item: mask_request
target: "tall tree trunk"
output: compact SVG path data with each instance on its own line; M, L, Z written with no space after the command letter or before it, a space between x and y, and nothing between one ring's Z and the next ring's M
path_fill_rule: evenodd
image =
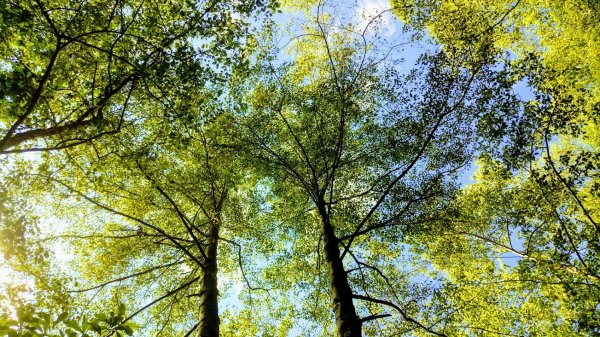
M198 330L198 337L218 337L220 322L218 310L218 292L217 283L218 273L217 256L219 229L221 222L220 213L216 217L211 223L206 252L207 257L201 281L200 298L200 312Z
M333 306L338 334L338 337L362 337L362 325L356 313L352 297L352 291L349 284L347 274L344 268L340 255L337 238L324 207L319 207L319 211L321 216L322 231L324 240L325 259L330 283L330 289L333 302Z

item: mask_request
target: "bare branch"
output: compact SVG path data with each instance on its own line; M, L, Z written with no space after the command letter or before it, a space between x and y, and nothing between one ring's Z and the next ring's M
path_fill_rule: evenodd
M124 324L138 314L145 310L164 299L188 287L192 284L200 279L200 277L196 277L176 288L168 292L164 295L154 300L141 308L122 321L121 324Z
M102 288L108 285L113 283L122 281L139 276L150 273L156 270L173 266L185 262L178 259L177 261L167 264L153 267L140 272L121 277L103 283L93 287L77 290L72 290L68 292L75 293L79 293L97 289Z
M365 317L360 319L362 323L372 320L378 319L381 318L391 317L393 315L389 314L380 314L378 315L373 315Z
M266 291L269 296L270 296L269 290L264 288L259 288L251 286L251 285L244 270L242 262L242 248L240 244L232 240L227 239L220 237L218 239L233 245L237 247L238 253L238 263L243 277L246 283L247 287L251 290L261 290Z
M382 304L390 307L396 310L405 320L414 324L431 334L438 336L447 337L447 335L438 332L426 326L407 315L407 314L403 309L391 302L385 300L377 299L370 297L361 295L353 294L353 298L370 302L375 303Z

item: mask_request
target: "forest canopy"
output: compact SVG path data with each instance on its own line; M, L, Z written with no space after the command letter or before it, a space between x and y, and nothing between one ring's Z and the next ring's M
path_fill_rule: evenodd
M595 1L477 0L257 1L29 0L0 3L0 323L0 336L201 336L596 336L600 332L600 5Z

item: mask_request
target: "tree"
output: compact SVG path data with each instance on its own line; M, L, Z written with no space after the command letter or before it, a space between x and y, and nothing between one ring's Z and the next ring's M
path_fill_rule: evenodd
M71 241L70 245L82 253L73 264L82 270L88 281L79 280L71 291L77 293L100 291L111 302L118 298L127 300L136 310L122 320L124 324L146 311L150 317L169 311L168 317L158 316L155 322L143 328L148 332L169 331L174 334L197 332L198 336L219 336L218 288L218 244L223 241L235 246L225 252L225 270L235 268L239 256L236 241L227 238L225 231L236 227L222 223L235 215L234 204L227 199L235 199L234 184L242 176L230 173L240 169L234 158L216 146L227 123L217 116L213 123L202 122L203 127L189 129L189 141L180 144L180 139L165 139L148 147L124 149L105 158L97 158L93 150L89 150L86 156L72 157L62 161L55 160L45 174L36 174L39 183L56 186L53 195L63 195L63 204L74 197L93 207L87 212L78 211L87 221L74 221L65 234L53 238ZM156 296L150 303L139 302L140 296L149 289ZM67 209L66 219L76 209ZM197 318L192 320L189 314L197 312ZM172 277L161 277L167 271ZM181 324L189 320L197 324ZM160 286L152 286L156 281Z
M594 334L597 330L598 312L593 303L597 303L598 270L596 263L597 248L593 243L598 234L596 228L589 225L587 217L583 210L554 175L548 175L547 165L553 165L565 169L559 162L550 164L559 148L553 145L553 156L544 158L519 174L514 176L497 161L489 159L480 161L480 172L477 183L467 188L459 200L463 209L461 217L453 227L453 234L448 234L450 240L463 241L465 246L478 247L477 258L468 254L474 248L464 248L456 251L466 251L467 258L461 254L463 263L473 258L474 270L486 270L493 275L489 280L501 284L489 286L496 289L511 288L524 294L521 305L508 310L508 315L522 316L519 321L532 326L521 331L531 331L539 329L540 333L570 335ZM514 329L518 328L501 322L496 330ZM500 256L501 260L485 269L479 265L493 261ZM577 152L577 145L571 143L567 148ZM508 264L504 259L516 257L517 261ZM579 190L581 196L588 194L589 188ZM571 159L579 157L574 153L563 152L568 155ZM551 324L560 318L564 322ZM446 256L454 254L446 251ZM561 175L566 176L566 169Z
M3 185L1 190L0 218L2 222L0 247L4 255L0 259L3 276L10 277L17 282L0 283L0 333L7 336L47 336L51 335L72 336L100 336L125 333L131 335L136 325L122 322L125 317L125 306L122 302L110 309L103 308L94 313L78 304L73 297L68 295L61 277L66 275L54 269L51 256L52 249L33 243L31 238L39 238L42 232L41 218L35 210L33 197L29 196L25 198L10 188L19 189L16 184L23 183L23 179L14 179L9 186Z
M428 27L449 53L475 54L487 48L498 54L508 51L512 54L506 62L511 66L506 78L512 83L527 82L532 98L528 101L520 101L513 93L512 103L502 106L490 106L487 123L482 124L485 145L481 149L480 170L475 184L466 188L459 199L461 216L455 219L452 232L441 235L433 250L445 258L454 255L462 262L468 261L473 270L486 270L487 275L471 274L466 281L466 272L463 267L440 261L441 256L430 257L447 272L457 274L448 288L457 300L472 293L464 282L481 282L482 277L490 280L485 289L506 301L474 305L464 313L480 320L474 327L493 326L487 317L476 318L474 312L494 311L513 317L499 322L493 329L502 333L520 333L540 329L540 334L581 335L598 333L598 310L593 303L597 302L598 271L595 261L598 253L597 192L598 149L597 145L598 81L596 60L582 55L598 53L594 43L599 37L594 21L598 14L598 7L591 2L571 1L559 3L536 1L496 2L491 6L477 2L451 2L439 1L428 6L422 3L395 2L396 13L418 28ZM511 268L505 263L493 263L495 256L516 255L519 259ZM503 292L524 294L518 305L511 307ZM456 251L442 248L443 243L465 241ZM505 320L520 321L520 326L505 325Z
M129 334L135 326L138 335L184 336L321 334L326 336L399 335L592 335L598 333L598 135L592 60L581 73L551 57L553 53L528 40L533 31L543 37L593 19L591 10L581 19L566 20L575 0L559 5L520 1L487 4L462 1L396 2L394 11L416 30L387 40L377 24L382 12L366 22L340 23L348 10L310 2L300 4L304 21L287 46L285 57L272 45L278 32L265 25L259 38L245 30L257 18L245 16L275 5L260 2L170 3L141 2L11 3L1 9L4 44L0 67L6 110L0 153L40 151L36 156L4 156L0 188L0 244L12 268L32 279L34 299L18 298L16 289L0 300L0 331L10 334ZM416 66L401 62L402 46L423 41L425 27L442 45L427 44ZM478 169L474 184L465 185L463 171L476 157ZM534 99L525 102L513 90L526 81ZM532 13L548 15L534 22L524 16ZM52 257L53 250L66 252L60 260Z
M398 267L380 260L396 261L401 258L401 250L397 244L408 232L420 230L450 198L455 187L451 180L469 160L473 130L471 124L477 112L477 93L486 88L494 89L493 72L483 63L471 64L471 72L443 54L423 57L420 72L404 76L393 68L394 60L379 60L370 50L379 48L367 43L368 34L350 25L335 28L318 5L317 15L295 44L294 62L276 69L267 61L261 77L249 81L256 84L246 102L250 111L241 124L247 134L245 141L262 164L264 174L272 178L272 192L281 198L286 215L309 211L305 217L295 217L289 227L306 242L322 242L324 263L338 336L361 336L364 323L391 315L383 308L391 309L397 320L379 332L397 329L398 320L407 331L415 329L444 336L442 325L421 322L426 315L417 308L406 309L398 294L408 286L398 285Z
M202 119L211 117L200 115L207 92L219 97L216 88L234 68L242 68L246 60L249 33L246 15L272 9L276 3L250 2L186 2L179 4L163 4L142 2L98 3L11 3L2 8L5 45L2 51L2 79L7 128L0 145L1 153L56 150L65 149L64 153L42 157L39 174L30 175L32 162L23 162L18 158L6 162L7 167L15 176L3 176L6 186L15 186L29 179L28 192L42 194L52 190L55 196L71 201L73 195L120 219L109 222L97 219L85 224L75 221L68 234L53 238L42 239L26 224L9 225L5 230L20 232L19 242L34 248L62 239L79 241L86 250L97 243L97 257L111 257L105 263L123 261L123 266L112 269L118 276L88 290L96 290L137 277L147 282L160 271L176 268L189 263L191 272L181 278L184 282L130 316L122 318L125 325L132 317L168 297L172 308L180 291L198 288L198 295L190 299L200 298L198 332L200 336L216 336L219 330L217 295L217 250L223 205L232 179L214 158L209 160L214 150L212 140L204 138ZM157 165L173 166L174 162L161 157L153 161L147 157L173 150L169 160L184 160L186 146L193 143L198 151L190 153L208 161L192 161L195 172L186 171L166 180ZM156 226L137 213L145 197L151 198L146 207L168 223L175 222L175 229ZM169 241L183 256L175 256L163 251L153 255L150 249ZM96 235L98 227L109 231L134 229L135 235ZM157 261L166 263L124 276L127 266L135 268ZM85 274L106 273L97 261L91 261ZM189 187L203 174L207 185ZM88 142L92 147L73 151L70 147ZM152 197L168 204L154 210ZM182 213L191 205L196 205L196 216ZM168 232L181 230L183 238L173 237ZM102 136L117 133L124 129L128 132L110 138ZM188 188L177 193L176 182ZM178 123L175 127L164 128L164 122ZM104 248L106 240L120 242ZM119 198L138 198L119 204ZM114 296L109 302L108 306L116 306ZM133 300L141 289L130 294ZM143 257L138 253L146 251L149 256ZM142 161L151 161L150 169ZM169 141L156 143L167 136ZM194 222L203 219L201 227ZM144 246L150 240L154 245Z
M448 52L464 52L473 53L510 51L516 59L525 57L530 53L542 53L544 65L560 73L564 80L576 82L572 89L580 89L590 82L599 83L597 42L600 37L596 22L600 8L596 2L577 0L564 1L559 3L539 0L497 1L492 4L482 1L430 1L392 0L391 4L396 15L416 29L427 28L431 33L431 37L443 44ZM596 95L598 89L595 85L591 90Z
M391 1L395 13L418 32L427 29L435 40L442 44L446 53L462 58L479 59L495 55L502 56L511 67L506 79L527 96L533 96L529 103L525 97L522 102L513 102L509 108L502 109L502 116L490 114L491 122L500 125L489 138L516 137L517 132L522 139L510 144L518 151L529 148L535 142L537 148L545 133L552 135L581 135L589 124L597 124L600 79L598 71L596 42L600 37L596 23L600 8L593 2L576 0L557 3L532 0L515 1L498 1L491 5L485 2L473 1ZM530 151L529 159L534 159L536 151ZM523 84L529 86L525 90Z
M264 11L266 3L258 2L202 1L186 1L178 3L165 3L137 1L68 1L39 1L9 2L2 6L0 25L4 42L0 48L0 91L2 98L0 153L56 150L94 141L103 136L119 132L124 125L149 116L130 107L134 101L155 100L168 104L173 99L172 88L183 90L191 85L209 86L223 76L218 64L225 65L228 58L241 62L240 47L247 34L247 24L243 17L256 11Z

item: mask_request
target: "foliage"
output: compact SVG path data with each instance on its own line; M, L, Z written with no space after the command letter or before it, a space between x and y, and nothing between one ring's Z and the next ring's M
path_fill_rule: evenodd
M26 2L4 2L0 8L0 29L4 42L0 48L0 93L3 98L2 102L0 151L4 153L55 150L95 141L99 138L119 132L123 127L136 119L147 118L148 114L131 107L136 101L155 100L166 104L176 97L169 93L174 90L182 93L199 82L209 86L216 81L220 81L232 64L246 62L240 47L247 42L248 29L245 17L256 10L264 11L266 3L251 1L169 1L165 2L129 1L39 1Z
M525 106L508 114L509 119L496 118L495 123L519 123L520 129L505 130L503 135L510 136L516 133L535 133L536 129L553 134L579 134L589 124L597 123L598 113L600 74L598 60L600 32L597 23L600 9L597 2L577 0L557 2L532 0L484 2L467 0L463 1L392 1L394 12L417 31L428 30L433 38L443 44L445 52L465 60L466 65L476 60L494 63L500 56L513 66L506 79L515 85L525 83L530 87L520 90L522 94L533 90L533 99L524 98ZM519 149L529 147L531 140L514 144ZM530 135L530 139L540 139Z
M368 336L399 335L422 336L593 336L600 331L599 211L600 129L598 122L598 58L584 56L597 54L597 7L593 2L528 0L487 2L470 0L442 1L396 0L391 11L406 23L391 36L384 29L386 11L366 17L352 5L322 1L282 2L284 10L297 11L274 16L278 3L258 1L33 1L0 4L0 111L0 248L4 257L1 268L15 277L0 296L0 334L11 336ZM471 181L466 183L467 167L477 167ZM419 53L417 63L402 60ZM282 26L290 16L297 25Z
M465 187L457 201L459 215L447 218L451 230L418 242L433 242L422 246L439 270L450 275L444 290L444 302L462 303L467 298L481 298L472 287L476 286L485 297L454 313L457 321L468 322L466 330L505 334L592 335L598 333L598 268L597 183L599 165L597 135L598 71L597 58L586 56L596 54L598 8L596 2L574 1L557 2L539 1L496 2L492 4L474 1L436 1L427 3L395 1L395 12L416 29L428 28L434 38L442 43L447 53L460 55L468 60L490 50L498 57L509 51L507 86L530 92L531 99L520 102L518 95L508 93L505 105L490 107L487 119L479 128L484 140L474 184ZM485 315L480 312L494 312L494 319ZM511 257L519 261L506 262Z
M124 304L119 306L117 312L111 312L108 314L101 313L95 315L90 319L85 316L73 316L67 311L63 311L55 317L48 312L38 311L31 305L16 308L16 320L7 314L0 315L0 332L9 337L47 337L67 337L80 336L84 337L99 336L119 336L132 335L136 325L129 323L122 323L125 312Z

